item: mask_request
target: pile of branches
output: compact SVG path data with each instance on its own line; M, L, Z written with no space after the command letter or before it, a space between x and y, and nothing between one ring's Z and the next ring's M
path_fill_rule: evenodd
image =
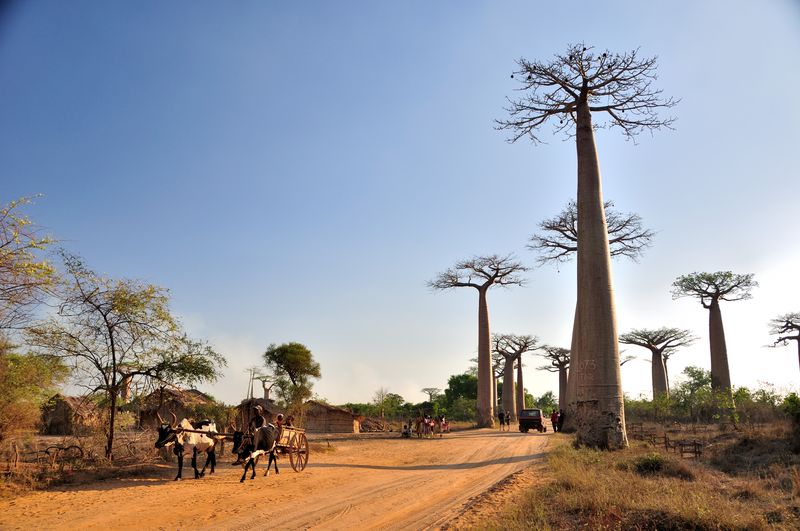
M391 431L390 425L386 420L370 417L365 417L360 423L360 432L380 432Z

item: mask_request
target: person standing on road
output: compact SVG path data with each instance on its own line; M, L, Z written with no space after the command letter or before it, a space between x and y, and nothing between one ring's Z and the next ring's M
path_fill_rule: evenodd
M504 410L500 409L498 415L500 427L500 430L503 431L504 429L505 415Z
M556 410L552 410L550 418L554 433L558 431L558 424L559 414Z
M506 431L510 431L510 429L511 415L509 411L505 411L505 419Z
M558 422L558 431L561 432L562 430L563 425L565 417L565 413L563 409L559 411Z

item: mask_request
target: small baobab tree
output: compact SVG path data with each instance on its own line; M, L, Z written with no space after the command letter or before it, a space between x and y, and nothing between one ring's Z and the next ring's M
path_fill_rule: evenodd
M594 137L595 128L618 127L627 138L633 138L641 131L669 127L674 119L658 117L660 109L674 106L675 100L662 98L661 91L653 86L656 79L656 58L641 57L638 50L620 54L597 52L582 44L568 46L567 52L547 61L519 59L518 68L511 76L520 83L521 97L508 100L508 118L497 122L498 128L511 131L511 143L526 137L537 144L542 127L550 123L555 131L574 135L577 152L577 213L579 234L577 256L577 302L574 339L571 355L572 372L571 383L575 390L567 416L575 421L578 443L594 447L614 449L627 446L624 413L608 231L603 201L600 169Z
M780 345L787 346L789 341L793 340L797 343L798 353L798 361L800 361L800 312L795 312L782 315L770 321L770 335L778 336L770 347L776 347Z
M501 356L504 360L503 387L502 401L504 410L511 415L512 420L517 418L518 411L524 408L524 392L522 376L522 355L538 348L538 340L535 336L527 335L501 334L493 334L493 351ZM513 369L515 364L517 368L517 378L516 389L514 382L514 373Z
M492 255L476 257L457 262L455 266L441 273L429 283L430 287L437 290L445 290L464 287L476 289L479 296L478 317L478 394L476 412L477 427L494 427L494 406L492 402L492 388L493 377L491 353L491 341L487 295L488 290L493 286L522 286L525 280L519 275L528 269L511 255Z
M571 200L557 216L539 222L539 232L531 236L527 248L538 253L537 262L539 266L551 263L565 263L573 258L578 248L578 222L577 203ZM643 226L641 217L635 213L622 213L615 210L613 201L604 201L604 208L606 217L610 257L624 256L634 261L639 259L646 248L651 245L654 233Z
M720 271L715 273L697 272L679 277L672 284L672 291L673 299L684 297L697 297L703 307L709 310L709 333L711 364L712 390L730 393L731 385L726 343L719 301L734 301L750 299L752 288L757 287L758 283L753 280L753 274L735 274L730 271Z
M658 329L635 329L619 337L620 343L638 346L648 349L652 353L651 368L653 394L654 401L660 396L669 394L669 388L666 369L665 356L669 356L680 348L693 344L697 339L689 330L663 327Z
M427 394L429 398L429 402L433 402L435 398L441 395L442 389L440 388L428 387L423 389L420 391L426 394Z
M566 410L566 400L568 376L568 371L570 363L570 350L565 348L557 347L549 345L543 345L540 349L539 356L543 357L550 361L550 364L538 367L538 370L543 370L551 372L557 372L559 376L559 387L558 404L560 410Z

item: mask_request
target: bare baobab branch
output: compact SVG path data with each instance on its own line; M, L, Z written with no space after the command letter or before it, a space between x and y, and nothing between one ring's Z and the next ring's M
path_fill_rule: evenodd
M591 113L605 115L605 120L594 123L593 128L619 127L627 138L632 138L644 130L656 130L663 127L670 128L675 121L674 117L661 118L658 112L663 108L672 108L679 100L662 97L662 91L652 86L656 79L657 57L641 58L638 49L620 54L613 54L607 50L595 53L594 48L578 44L569 46L567 52L548 61L519 59L512 77L520 83L518 89L523 95L516 99L507 99L509 119L495 121L498 129L511 131L511 143L528 136L534 143L540 143L539 130L549 121L555 133L563 132L570 136L574 134L578 104L584 97Z
M533 235L527 248L539 252L538 265L554 262L563 263L572 259L578 248L578 224L577 203L571 200L564 209L555 217L543 220L538 224L541 232ZM643 227L641 218L637 213L625 214L615 211L613 201L604 202L611 257L624 256L636 261L651 244L654 233Z
M795 312L782 315L770 321L770 335L778 336L770 347L776 347L780 345L786 346L792 340L797 342L798 352L798 358L800 362L800 312Z

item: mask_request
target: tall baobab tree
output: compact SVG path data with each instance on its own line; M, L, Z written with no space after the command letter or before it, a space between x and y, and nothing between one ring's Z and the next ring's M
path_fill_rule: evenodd
M504 410L511 415L512 420L517 418L518 411L524 408L524 391L522 377L522 354L538 349L538 340L535 336L527 335L501 334L493 334L493 351L504 358L504 372L502 401ZM517 366L517 385L515 390L513 369L516 362Z
M672 291L673 299L684 297L696 297L700 299L701 305L709 311L709 331L711 366L712 388L716 390L730 392L731 385L726 343L719 301L734 301L751 299L751 288L757 287L758 283L753 280L753 274L735 274L730 271L720 271L715 273L697 272L679 277L672 284Z
M570 46L565 53L547 62L523 59L517 60L518 70L511 75L520 82L521 97L508 100L509 119L498 121L498 128L511 131L511 143L526 137L537 143L541 128L549 122L555 131L574 135L577 152L577 180L578 246L576 330L571 354L572 375L570 380L575 392L567 417L575 419L578 443L601 448L619 448L627 446L624 415L608 233L601 188L601 176L594 136L594 128L617 127L630 139L642 131L669 127L674 118L659 118L659 109L675 105L674 99L664 99L654 84L656 77L656 57L642 58L637 50L621 54L595 52L591 47L579 44Z
M476 419L478 427L494 427L494 404L492 404L492 388L493 377L491 353L491 341L487 295L488 290L493 286L522 286L525 282L520 275L528 269L511 255L492 255L476 257L457 262L454 267L448 269L429 282L430 287L437 290L446 290L456 288L467 287L476 289L479 295L478 316L478 393L476 411Z
M577 203L571 200L557 216L539 222L539 231L531 237L527 248L540 254L536 260L539 266L551 263L564 263L574 258L578 248L578 226ZM653 232L643 226L641 217L635 213L624 214L613 209L614 203L606 200L604 207L606 215L610 254L612 258L621 256L636 261L650 245L654 236ZM565 409L570 401L570 391L575 389L567 384L564 395L559 398L562 403L560 409ZM563 430L575 431L575 419L568 413ZM573 348L577 329L574 322L573 333ZM631 359L625 359L620 361L620 365ZM577 320L577 304L576 306L575 320Z
M560 410L566 410L566 397L568 377L568 371L570 363L570 350L565 348L557 347L549 345L545 345L541 347L539 355L549 360L551 364L538 367L538 370L545 370L551 372L557 372L559 375L559 390L558 401Z
M798 359L800 362L800 312L795 312L782 315L770 321L770 334L778 336L771 346L776 347L780 345L786 346L790 340L796 341L798 349Z
M651 368L653 395L654 400L660 396L669 394L669 388L665 360L665 353L668 357L679 348L688 346L694 343L697 339L689 330L663 327L658 329L635 329L619 337L620 343L638 346L648 349L652 353Z
M539 222L539 232L531 236L527 248L538 253L537 262L539 266L551 263L565 263L572 259L578 248L578 222L577 203L571 200L557 216ZM635 213L624 214L615 210L613 201L604 201L610 253L611 257L623 256L635 261L643 254L644 250L651 245L654 233L643 226L641 217Z

